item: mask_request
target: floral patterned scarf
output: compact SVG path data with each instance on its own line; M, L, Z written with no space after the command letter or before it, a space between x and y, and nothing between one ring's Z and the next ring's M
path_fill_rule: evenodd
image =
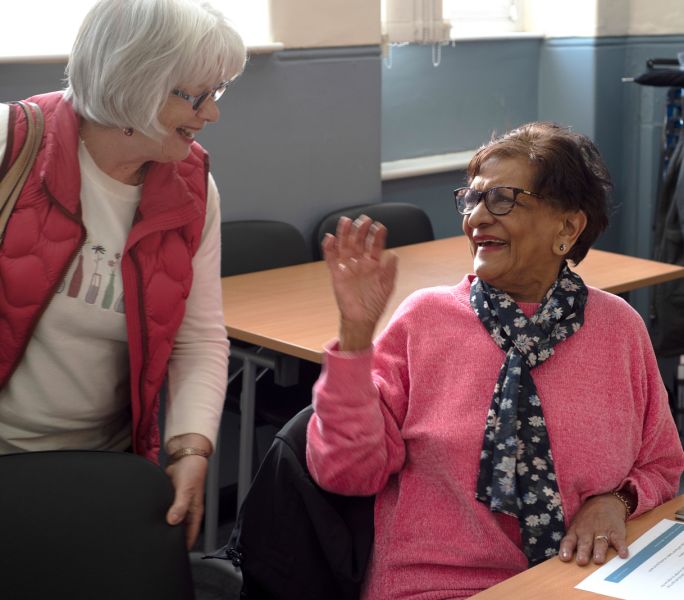
M531 373L532 369L550 358L554 353L554 346L579 330L584 320L587 289L580 277L571 271L566 263L534 315L528 319L510 296L476 277L471 286L471 305L496 344L506 353L499 375L486 421L476 495L477 499L489 505L490 509L517 517L520 524L523 549L531 567L556 554L565 531L563 510L552 457L551 449L540 400Z

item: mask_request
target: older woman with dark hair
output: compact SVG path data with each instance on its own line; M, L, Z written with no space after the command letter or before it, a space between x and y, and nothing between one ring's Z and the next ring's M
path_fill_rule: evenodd
M85 17L68 62L68 89L29 98L41 108L46 123L41 148L9 221L0 249L0 453L70 448L75 449L131 450L156 462L160 445L157 421L160 387L169 374L164 442L176 495L166 519L173 524L187 522L188 545L193 543L201 522L207 462L216 437L225 394L228 355L220 288L220 221L218 192L208 169L208 155L195 140L196 134L219 118L218 100L245 65L245 48L239 35L215 8L192 0L100 0ZM0 177L14 160L26 136L27 119L17 104L0 106Z
M323 488L345 495L375 495L375 543L364 589L364 599L465 598L554 555L583 564L604 561L609 545L626 557L625 521L674 497L684 464L683 453L644 323L637 313L619 297L586 286L569 265L579 263L607 224L610 177L590 139L553 124L532 122L492 141L477 152L468 168L469 186L456 190L455 197L473 257L473 272L457 285L421 290L406 299L374 343L374 330L393 288L397 257L384 252L385 228L367 218L340 221L336 235L325 238L323 247L341 317L339 340L328 346L324 370L315 388L314 413L308 428L307 460L311 473Z

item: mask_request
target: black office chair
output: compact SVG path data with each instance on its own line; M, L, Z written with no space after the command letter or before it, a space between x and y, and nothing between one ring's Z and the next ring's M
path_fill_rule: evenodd
M7 599L38 600L67 598L71 600L190 600L195 597L183 526L168 526L165 516L173 498L173 489L169 479L159 467L138 456L127 453L84 451L50 451L0 456L0 596Z
M241 220L237 221L226 221L221 224L222 249L221 254L221 276L223 277L294 265L311 261L311 257L303 237L299 230L289 223L267 220Z
M325 216L314 229L312 246L314 250L315 259L321 259L321 243L326 233L335 233L339 217L346 216L353 220L363 214L384 224L388 232L386 247L390 248L434 240L434 233L431 222L427 214L420 208L412 204L392 202L353 206L335 211Z
M309 475L305 457L307 425L313 411L311 407L307 407L290 420L277 434L249 490L228 543L209 556L230 561L242 571L243 583L241 600L290 600L296 598L318 598L328 600L358 600L374 538L374 497L344 496L331 493L320 488Z
M222 246L221 257L221 277L295 265L311 261L311 256L301 232L289 223L266 220L225 221L221 225ZM299 384L286 387L276 384L273 371L265 371L260 375L256 390L255 424L268 424L280 429L289 419L310 402L311 387L320 373L320 366L306 361L299 361ZM239 394L241 383L239 376L232 379L227 396L227 408L239 413Z

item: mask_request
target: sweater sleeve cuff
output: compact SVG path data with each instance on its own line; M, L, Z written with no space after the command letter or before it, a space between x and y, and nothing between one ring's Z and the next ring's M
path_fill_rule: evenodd
M366 357L372 358L373 352L373 346L371 345L368 349L360 351L343 351L339 350L339 338L334 338L324 345L324 350L327 358L333 357L345 359L354 359Z
M369 396L375 397L377 392L373 383L371 373L373 357L373 348L357 352L339 351L339 340L333 340L324 346L325 353L322 374L315 387L314 406L317 407L316 396L321 393L327 396L331 395L337 399L335 404L340 402L350 407L357 405L367 405Z

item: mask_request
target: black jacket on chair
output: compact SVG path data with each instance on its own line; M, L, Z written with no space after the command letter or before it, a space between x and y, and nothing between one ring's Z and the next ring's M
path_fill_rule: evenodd
M241 507L237 521L228 544L212 556L229 559L241 569L243 577L242 598L252 600L288 600L292 599L331 600L349 600L358 598L373 542L373 515L374 497L346 497L324 491L311 479L306 466L306 428L313 410L307 407L290 420L277 435L262 464Z

